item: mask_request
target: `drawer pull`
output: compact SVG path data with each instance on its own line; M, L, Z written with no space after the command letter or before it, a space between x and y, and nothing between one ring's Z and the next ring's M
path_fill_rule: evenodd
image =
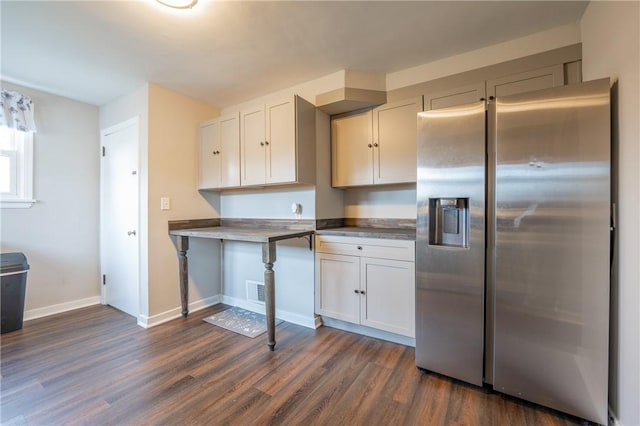
M362 250L362 246L357 246L358 251L359 250Z

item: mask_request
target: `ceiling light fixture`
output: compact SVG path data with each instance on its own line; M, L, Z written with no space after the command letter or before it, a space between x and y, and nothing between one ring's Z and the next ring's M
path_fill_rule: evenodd
M198 2L198 0L155 0L159 3L165 6L177 9L189 9L194 7Z

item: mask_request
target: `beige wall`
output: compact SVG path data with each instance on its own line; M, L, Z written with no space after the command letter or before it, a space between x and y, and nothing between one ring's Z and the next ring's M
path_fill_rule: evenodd
M583 48L583 80L611 77L615 83L612 100L612 137L614 148L614 164L617 163L618 171L614 178L618 184L617 277L612 284L612 314L610 398L611 406L618 419L625 425L640 425L640 210L640 123L640 2L590 2L585 12L581 24Z
M148 165L148 283L149 319L153 322L155 317L167 315L180 306L178 279L178 265L175 246L167 231L167 221L174 219L219 217L219 196L215 193L204 193L202 197L197 191L198 161L198 123L219 115L219 111L210 105L150 83L149 88ZM191 249L189 253L190 271L190 301L196 301L219 294L219 275L215 266L218 262L211 259L219 259L219 241L191 239ZM160 210L160 197L171 197L171 210L165 211Z
M31 268L28 273L25 308L25 320L99 302L100 289L98 244L99 174L99 150L98 111L97 107L40 91L2 82L2 87L11 90L15 90L32 98L35 106L35 117L38 130L34 137L34 196L37 201L30 209L1 209L0 214L1 252L21 251L25 253Z

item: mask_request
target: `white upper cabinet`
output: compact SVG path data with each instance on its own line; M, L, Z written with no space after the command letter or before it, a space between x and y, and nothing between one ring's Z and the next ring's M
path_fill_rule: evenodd
M400 102L388 103L373 110L373 150L374 158L373 165L374 169L373 184L387 184L411 182L416 182L416 167L417 114L423 110L422 97L418 97Z
M564 85L564 69L562 63L516 74L512 74L489 80L483 81L468 85L435 92L431 92L424 95L425 105L425 111L468 104L484 100L488 97L490 99L498 97L544 89Z
M308 184L315 184L315 107L297 95L284 100L254 107L241 112L241 186L258 186L295 183Z
M239 113L228 115L203 123L200 127L200 141L198 189L217 189L238 187L240 183Z
M564 66L561 64L512 75L486 81L486 87L487 93L489 97L497 97L506 96L554 87L564 85Z
M332 186L341 187L346 186L369 185L373 184L372 117L372 110L366 110L357 113L331 119L332 165Z
M362 111L332 118L332 186L341 187L416 182L416 157L417 115L423 108L421 96L407 100L386 104L371 110Z
M485 82L483 81L478 83L446 90L430 93L424 95L425 101L425 111L436 109L445 108L468 104L480 101L485 99Z

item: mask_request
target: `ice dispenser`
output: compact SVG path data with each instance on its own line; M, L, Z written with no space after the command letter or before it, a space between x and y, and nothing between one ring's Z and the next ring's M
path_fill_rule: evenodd
M469 247L469 213L468 209L469 203L469 198L429 198L429 245L437 245L466 248Z

